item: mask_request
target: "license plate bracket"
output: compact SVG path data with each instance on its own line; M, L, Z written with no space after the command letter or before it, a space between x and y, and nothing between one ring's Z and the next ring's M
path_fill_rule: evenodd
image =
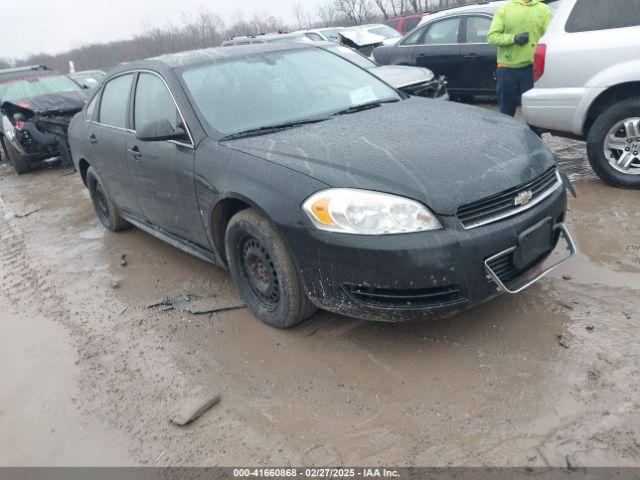
M530 267L537 260L547 253L551 252L553 246L554 224L552 217L549 217L523 232L519 236L518 245L513 254L513 262L515 267L520 270Z

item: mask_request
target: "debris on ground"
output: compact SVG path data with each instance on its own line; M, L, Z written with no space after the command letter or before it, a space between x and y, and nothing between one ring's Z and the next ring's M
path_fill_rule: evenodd
M110 285L111 288L115 290L115 289L119 289L121 286L121 285L120 281L116 280L111 280Z
M575 308L572 305L565 303L560 302L559 305L567 309L572 310Z
M194 294L184 294L176 297L168 297L157 303L148 306L147 308L167 307L161 309L162 312L174 310L190 313L194 315L205 315L246 308L246 303L223 303L220 299L215 296L206 296Z
M35 209L23 214L14 214L14 217L20 219L26 218L40 211L41 209L41 207L39 207Z
M127 257L125 254L118 256L118 264L123 267L127 266L128 262L127 261Z
M578 469L574 456L568 455L566 457L567 468L569 471L576 472Z
M588 325L585 327L587 331L592 332L595 330L595 326L593 325Z
M564 280L568 281L573 279L574 278L570 275L566 274L562 276L563 280Z
M170 417L170 422L179 426L185 426L191 423L200 417L214 406L220 402L220 395L216 393L207 392L203 387L199 386L193 389L187 396L177 412Z
M565 336L563 335L557 335L558 343L561 346L566 349L568 349L570 348L567 342L567 340Z

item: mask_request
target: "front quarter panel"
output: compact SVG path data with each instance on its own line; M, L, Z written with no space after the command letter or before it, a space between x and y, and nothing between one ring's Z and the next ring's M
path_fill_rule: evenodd
M307 229L313 227L301 208L302 203L314 193L328 187L327 185L299 172L252 155L235 150L232 141L223 145L212 139L206 139L198 148L196 155L195 178L197 196L204 224L212 246L217 249L214 235L217 228L213 223L215 209L224 199L235 198L251 205L270 219L278 229ZM216 251L221 258L223 252Z

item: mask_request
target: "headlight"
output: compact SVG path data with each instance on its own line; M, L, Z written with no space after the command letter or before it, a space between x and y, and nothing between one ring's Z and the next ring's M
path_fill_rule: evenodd
M313 194L303 205L303 209L317 228L321 230L362 235L381 235L420 232L441 229L442 225L431 211L418 202L398 196L370 191L353 189L330 189Z
M14 127L10 121L6 116L2 115L2 126L4 133L4 134L8 141L13 141L15 137L16 136Z

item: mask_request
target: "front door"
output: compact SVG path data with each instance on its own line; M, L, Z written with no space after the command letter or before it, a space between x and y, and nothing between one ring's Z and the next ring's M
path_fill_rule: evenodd
M463 43L461 45L461 89L465 90L472 94L482 94L495 95L496 87L497 47L488 44L487 36L493 19L488 16L468 16L465 20Z
M417 66L430 69L437 75L446 75L450 89L454 91L461 82L460 61L460 49L459 40L461 28L461 17L453 18L434 22L427 27L417 45L412 48L414 58L413 63Z
M126 140L126 153L131 176L142 212L148 222L168 232L202 247L209 248L209 241L205 232L196 195L194 176L195 148L190 141L141 141L136 138L135 133L131 133ZM156 73L140 73L137 80L133 105L133 117L134 129L162 120L168 120L174 128L178 126L188 129L176 104L164 80Z

